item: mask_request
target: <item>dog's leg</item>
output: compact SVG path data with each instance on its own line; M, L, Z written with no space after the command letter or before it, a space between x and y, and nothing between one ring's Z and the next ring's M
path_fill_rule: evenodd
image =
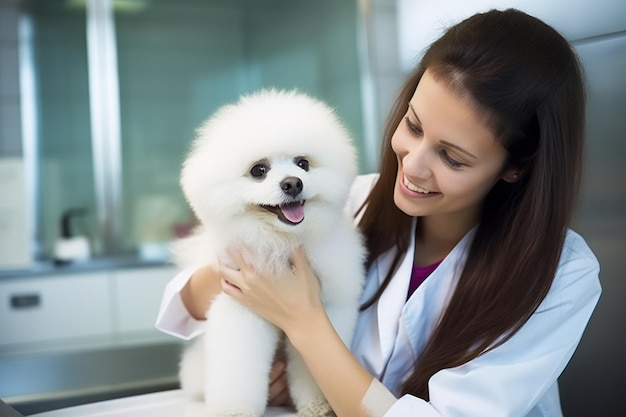
M201 400L203 397L205 376L204 374L206 366L205 361L204 335L203 335L186 347L182 356L179 368L179 377L182 391L189 397L194 400Z
M222 294L213 301L207 318L206 349L207 360L206 367L205 404L209 416L214 417L257 417L262 415L266 409L270 371L274 354L280 334L277 328L254 314L227 295Z
M300 355L292 345L288 343L286 349L289 361L287 368L289 379L290 392L299 415L303 417L321 417L334 416L334 413L322 394ZM342 306L332 306L326 308L327 313L337 332L346 345L349 346L351 341L355 326L358 313L358 305L355 303L344 302Z
M330 417L335 415L313 378L299 352L287 341L285 348L288 360L287 370L288 376L290 394L299 416L304 417Z

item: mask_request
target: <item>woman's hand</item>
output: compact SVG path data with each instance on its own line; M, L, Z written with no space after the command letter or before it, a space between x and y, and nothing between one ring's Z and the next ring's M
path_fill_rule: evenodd
M289 336L291 329L295 329L306 324L312 314L323 313L323 308L320 298L320 286L318 280L307 259L303 249L299 248L293 253L292 264L281 276L272 276L266 275L261 271L256 271L253 266L246 262L241 252L229 251L229 255L235 264L236 268L220 263L219 274L222 278L222 290L265 319L279 327Z
M191 316L197 320L205 320L208 309L213 298L221 292L221 280L215 267L211 266L205 266L197 270L182 289L180 295L184 305Z
M236 266L219 265L219 274L222 278L222 288L225 293L233 297L259 315L283 330L293 345L300 353L313 377L338 416L349 416L370 415L362 406L361 401L372 381L372 377L355 358L338 334L326 314L321 302L319 282L301 247L293 255L291 268L279 276L271 276L255 270L239 252L228 252ZM270 392L280 392L283 381L277 376L281 371L274 364L270 378ZM271 398L277 399L271 393L269 404L275 404Z
M273 365L270 374L270 382L268 394L268 406L283 406L289 404L290 400L290 397L288 389L286 368L284 361L276 361Z

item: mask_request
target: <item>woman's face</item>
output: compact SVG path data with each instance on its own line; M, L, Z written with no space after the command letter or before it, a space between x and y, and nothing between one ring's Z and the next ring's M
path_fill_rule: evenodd
M482 202L495 183L507 174L504 169L507 152L497 141L474 108L465 100L457 95L436 79L427 70L422 77L410 102L406 115L393 134L391 146L398 159L398 169L394 192L394 201L398 208L409 216L437 216L452 224L473 224L478 221Z

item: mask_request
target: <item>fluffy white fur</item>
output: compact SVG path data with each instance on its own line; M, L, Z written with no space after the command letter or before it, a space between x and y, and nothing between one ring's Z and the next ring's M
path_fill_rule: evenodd
M365 254L362 242L351 217L344 209L351 184L357 172L356 155L350 136L331 109L321 102L301 93L264 90L221 108L199 128L191 151L183 166L181 182L185 196L202 225L193 235L174 244L174 252L180 267L228 261L224 249L231 247L248 247L252 253L250 261L259 269L278 273L289 265L289 256L297 246L303 245L309 260L321 282L322 299L333 324L345 343L349 346L355 324L364 274L363 265ZM204 398L208 416L259 416L264 413L267 401L269 374L275 353L283 337L279 329L257 316L227 295L221 293L213 301L207 314L206 333L184 351L179 376L183 390L195 398ZM285 346L290 393L300 416L331 416L332 411L312 378L299 354L287 341ZM277 206L296 201L303 202L304 219L297 224L289 224L261 206ZM259 164L266 166L265 176L253 176L253 167ZM287 215L297 222L302 214ZM303 187L289 193L299 182Z

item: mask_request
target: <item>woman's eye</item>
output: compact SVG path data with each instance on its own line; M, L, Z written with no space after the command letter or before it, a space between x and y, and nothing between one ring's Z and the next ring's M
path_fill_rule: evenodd
M441 156L445 163L449 165L451 167L457 169L462 167L466 165L456 160L449 156L447 152L442 150L441 152Z
M256 178L262 177L266 174L268 169L266 165L260 164L255 164L250 170L250 174L254 177L258 177Z
M296 165L305 171L309 171L309 162L307 159L303 158L300 158L296 160Z
M417 135L421 135L424 133L423 132L420 126L411 122L408 116L406 117L405 118L405 122L408 128L413 134Z

